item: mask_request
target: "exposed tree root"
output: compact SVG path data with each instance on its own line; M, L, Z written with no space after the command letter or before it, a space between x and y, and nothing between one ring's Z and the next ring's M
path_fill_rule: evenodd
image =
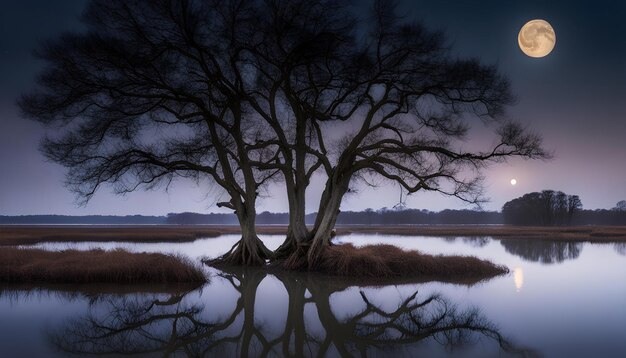
M290 230L287 234L285 241L274 251L274 259L280 261L288 259L292 255L297 252L302 253L302 249L308 247L312 239L309 234L295 234Z
M274 252L274 258L277 260L285 260L290 256L297 251L298 247L296 238L291 234L289 233L286 238L286 239Z
M205 261L205 263L211 266L263 266L274 257L272 251L267 248L260 239L256 238L252 240L246 240L243 238L234 244L228 252L221 256L215 259Z
M330 246L330 240L317 240L312 243L306 255L306 257L309 271L315 271L319 265L323 258L325 252Z

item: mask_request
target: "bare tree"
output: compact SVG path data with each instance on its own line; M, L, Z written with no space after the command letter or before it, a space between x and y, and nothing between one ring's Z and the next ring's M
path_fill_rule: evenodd
M615 208L613 208L613 210L618 211L626 211L626 200L622 200L618 202L617 201Z
M293 1L278 0L264 2L257 10L255 33L240 45L246 48L255 78L245 90L250 105L270 126L275 136L266 140L257 141L257 145L280 153L275 162L255 163L259 168L270 170L280 170L284 179L288 200L290 217L288 234L284 244L276 252L277 257L286 257L300 245L306 245L310 238L310 233L305 224L306 191L312 177L328 160L319 122L346 119L349 114L334 107L351 103L355 74L361 68L353 66L352 57L346 57L353 49L355 38L352 28L355 23L354 16L350 14L347 1L314 0L310 1L299 0Z
M150 189L169 184L176 177L190 178L198 182L208 179L220 186L229 198L217 205L234 210L241 226L242 238L221 261L225 263L252 265L264 264L272 254L257 237L255 231L256 201L260 189L275 177L278 171L257 171L251 161L263 163L274 155L265 149L254 147L254 140L263 130L262 123L251 117L240 93L245 79L230 64L241 61L237 36L245 34L246 26L254 16L252 8L244 3L230 2L227 7L217 2L199 2L182 0L132 1L91 1L84 15L87 32L79 34L67 34L45 45L37 54L48 64L39 78L39 89L21 98L20 105L26 115L59 130L43 141L42 150L52 160L68 167L67 183L85 203L103 183L112 184L117 193L127 193L142 187ZM240 31L231 31L230 13L236 15ZM237 12L228 12L236 6Z
M398 18L390 1L375 1L371 18L360 22L343 1L315 0L219 1L169 0L128 2L94 0L84 16L88 31L83 34L68 34L45 46L39 53L49 66L39 78L40 88L19 102L25 114L61 131L44 140L43 151L51 159L69 168L68 185L87 201L102 184L111 183L119 194L168 184L177 176L201 181L207 179L221 187L228 198L217 205L235 210L242 230L242 239L218 262L232 264L260 265L273 256L255 234L256 199L263 187L280 176L285 181L290 211L289 234L276 256L291 257L292 266L313 268L330 240L344 196L359 182L368 184L381 178L399 184L408 194L424 190L454 196L472 204L482 202L481 170L487 165L510 157L547 158L540 146L542 139L503 117L505 107L513 102L508 83L493 67L481 65L477 60L455 60L446 48L444 36ZM327 176L314 227L310 231L304 223L306 189L316 171ZM498 139L484 150L463 150L472 119L495 129ZM335 133L339 122L349 129L342 137Z
M397 183L409 194L422 190L439 192L472 203L483 201L480 170L489 164L515 156L526 158L545 158L549 155L542 149L540 137L523 129L520 125L504 118L504 108L513 101L507 80L498 74L495 68L481 65L477 60L455 60L448 51L442 34L430 32L418 24L407 23L395 15L392 1L375 1L372 19L360 22L349 12L344 2L313 1L272 1L258 8L254 35L242 39L255 78L244 91L251 106L272 128L276 137L257 142L258 146L280 153L274 162L254 163L259 168L280 170L285 180L290 210L289 230L285 243L275 252L278 258L289 257L287 267L302 267L302 259L308 251L308 267L312 268L329 240L344 196L358 180L370 184L370 179L377 177ZM498 138L492 146L480 151L461 151L473 117L495 128ZM320 170L327 178L314 227L309 231L304 221L306 191L312 176ZM341 139L334 135L338 122L347 122L348 131Z
M393 1L375 1L371 19L360 23L348 16L341 21L352 25L347 28L327 26L316 33L318 42L323 35L334 40L333 50L316 51L295 64L272 57L282 74L267 76L269 83L288 100L284 101L303 131L309 131L305 146L285 145L296 153L303 151L312 158L307 169L297 162L289 169L295 175L315 172L319 167L327 178L314 227L300 239L286 241L283 247L294 252L288 265L301 266L303 251L308 253L308 267L312 269L329 241L338 216L343 197L354 189L354 184L360 181L368 185L376 177L397 183L409 194L419 191L434 191L476 204L483 202L481 170L491 163L499 162L511 157L546 158L550 156L541 147L541 138L504 116L505 107L513 102L508 81L499 74L494 67L481 65L477 60L454 59L448 51L442 34L428 31L419 24L406 22L396 15ZM495 128L496 139L493 145L482 150L462 150L473 119L489 128ZM337 122L346 122L347 132L343 137L332 136ZM296 200L297 213L304 210L304 200ZM352 32L355 27L363 30L365 34ZM291 14L288 19L299 18ZM300 183L308 184L308 178ZM270 109L274 99L270 98Z

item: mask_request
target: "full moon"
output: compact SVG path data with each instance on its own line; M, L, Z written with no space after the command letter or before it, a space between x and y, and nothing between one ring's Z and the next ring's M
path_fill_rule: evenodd
M520 49L527 55L531 57L538 58L546 56L554 49L556 41L556 35L551 25L546 20L536 19L528 22L520 29L518 36L518 41Z
M511 185L514 186L517 184L517 180L515 179L511 179L510 182Z

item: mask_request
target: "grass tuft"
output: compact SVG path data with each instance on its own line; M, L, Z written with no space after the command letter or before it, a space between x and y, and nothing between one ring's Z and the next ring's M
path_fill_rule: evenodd
M504 266L497 265L488 261L469 256L436 256L424 254L418 251L407 251L392 245L382 244L356 247L351 244L332 245L325 250L320 261L312 270L328 274L343 276L356 276L378 278L414 277L428 279L456 280L466 278L487 278L507 273L508 269Z
M199 283L207 281L203 269L197 264L184 257L155 253L133 253L120 249L108 251L99 249L86 251L70 250L56 252L37 249L0 248L0 282L11 283L105 283L127 284L148 283Z

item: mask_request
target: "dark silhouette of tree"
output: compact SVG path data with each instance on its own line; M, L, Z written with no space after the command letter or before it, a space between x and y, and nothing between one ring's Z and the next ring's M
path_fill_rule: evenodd
M68 167L67 184L86 202L102 184L111 183L117 193L127 193L142 187L150 189L169 184L176 177L190 178L200 183L208 179L220 186L229 198L217 205L234 210L242 229L242 238L223 259L226 263L255 265L264 263L272 254L255 235L255 206L259 190L276 176L277 171L257 171L250 161L264 161L274 154L253 146L254 139L263 129L262 123L249 115L240 90L245 80L231 63L243 61L237 39L239 32L229 32L231 23L224 19L231 7L217 2L180 1L106 1L91 1L84 15L87 31L80 34L67 34L42 46L38 54L48 65L39 78L39 89L21 98L20 105L26 115L60 131L43 140L42 151L52 160ZM255 15L251 7L240 3L237 20L242 33Z
M462 60L453 58L448 51L442 34L429 31L419 24L407 22L396 15L393 1L375 1L370 18L359 23L366 36L347 38L341 32L333 36L337 50L322 52L322 59L331 65L320 68L306 61L301 67L295 66L285 77L292 79L277 84L285 94L296 118L310 123L312 138L303 149L315 158L309 169L320 168L327 178L314 226L305 237L285 242L278 256L295 250L295 263L301 262L302 252L307 252L309 268L314 267L320 254L329 243L343 197L355 190L354 184L374 185L375 180L396 182L408 194L424 190L457 197L468 203L479 203L483 201L481 169L491 163L515 156L526 158L545 158L549 156L541 147L540 137L523 129L520 125L505 119L503 109L513 101L508 82L493 67L481 65L476 59ZM467 136L473 118L495 129L498 138L493 146L482 151L459 150ZM348 122L350 130L343 136L335 140L323 130L338 121ZM292 173L303 173L301 168L292 168ZM303 205L304 200L296 200L296 205Z
M570 224L572 222L574 215L581 211L583 207L582 201L581 201L579 196L577 195L572 195L567 197L567 224Z
M438 212L417 209L395 210L375 210L370 209L361 212L349 211L343 211L338 215L337 225L384 225L407 224L503 224L501 213L493 211L463 210L452 210L448 209ZM237 224L237 219L235 215L218 213L205 214L192 213L169 213L165 222L172 224ZM257 213L256 224L261 225L289 224L289 213L280 213L263 212ZM317 213L310 213L305 216L305 224L314 225Z
M615 208L613 208L613 210L618 211L626 211L626 200L622 200L618 202L617 201Z
M540 193L536 192L526 194L519 198L514 199L504 204L502 211L505 223L516 225L528 225L557 226L569 225L573 222L574 215L580 212L582 208L582 203L578 195L568 195L560 191L556 192L552 190L545 190Z
M43 46L38 53L48 66L39 77L39 88L19 100L24 114L56 129L42 144L42 151L52 160L68 167L67 184L86 202L102 184L110 184L121 194L144 188L166 187L177 177L218 184L227 199L216 204L233 210L241 227L242 239L217 263L261 265L274 256L256 236L256 201L271 181L284 179L289 205L289 228L287 238L275 255L280 258L292 257L293 266L314 268L331 237L344 195L355 191L355 184L375 185L375 180L393 181L409 194L423 190L454 196L468 203L482 203L481 169L510 157L547 158L539 137L504 117L505 107L514 101L508 83L494 67L481 65L476 59L456 59L450 54L443 35L399 18L392 1L375 1L371 18L359 21L344 1L319 0L229 1L159 0L151 1L92 0L84 16L87 32L65 35ZM306 228L305 195L312 176L319 170L327 179L313 227ZM494 144L482 150L462 150L473 120L495 130ZM334 133L339 122L345 122L346 135Z
M345 289L350 285L316 279L306 274L278 273L276 277L284 286L289 299L287 318L282 332L276 334L271 324L255 321L255 301L257 288L266 275L265 271L249 268L220 274L240 295L232 311L210 319L203 314L206 308L186 301L184 297L188 292L173 294L170 298L109 295L93 299L94 309L84 316L68 321L49 335L52 343L64 352L76 354L129 355L162 354L166 356L179 353L189 356L220 355L224 356L261 357L280 355L287 357L326 356L333 346L342 356L365 355L373 349L393 349L399 346L410 346L425 340L452 350L474 344L482 339L494 342L502 351L513 354L529 355L534 352L518 348L476 309L461 310L442 296L436 294L420 299L417 292L400 301L397 308L388 311L379 307L361 290L359 303L364 309L341 319L332 309L330 295ZM305 320L305 307L312 304L324 329L322 335L312 330Z

